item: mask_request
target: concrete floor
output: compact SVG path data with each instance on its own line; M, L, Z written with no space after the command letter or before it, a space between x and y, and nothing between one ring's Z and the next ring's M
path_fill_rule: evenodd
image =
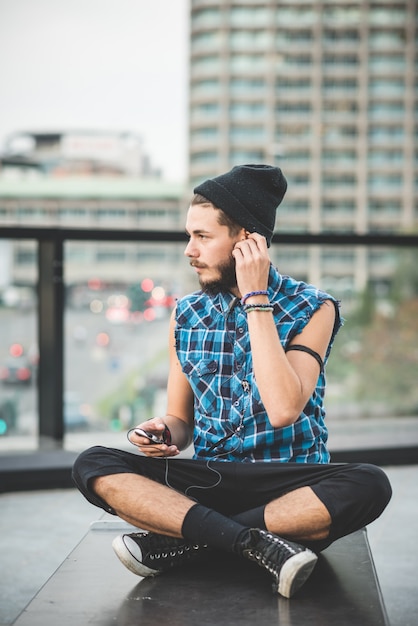
M102 516L102 512L91 505L75 490L68 490L27 492L0 494L0 570L2 574L0 585L0 626L9 626L87 532L90 524ZM418 599L418 466L386 467L394 492L392 500L382 517L369 526L368 535L391 626L413 626L417 623Z

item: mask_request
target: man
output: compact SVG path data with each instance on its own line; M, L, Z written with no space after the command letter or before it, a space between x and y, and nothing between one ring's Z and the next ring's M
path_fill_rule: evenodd
M99 447L83 452L74 466L74 480L88 500L147 532L124 534L113 540L114 551L125 566L140 576L155 575L184 562L210 554L218 560L224 550L256 563L272 574L277 592L290 598L306 580L315 566L318 552L338 538L359 529L380 515L392 495L386 475L374 465L329 464L323 402L325 385L324 368L335 336L341 324L338 303L329 295L312 286L281 275L270 263L268 251L274 227L276 210L288 186L280 169L266 165L243 165L198 186L188 211L186 227L189 238L185 253L198 276L201 290L179 300L170 325L170 368L168 380L166 417L155 417L129 432L130 439L146 456ZM195 452L193 459L174 459L193 440Z

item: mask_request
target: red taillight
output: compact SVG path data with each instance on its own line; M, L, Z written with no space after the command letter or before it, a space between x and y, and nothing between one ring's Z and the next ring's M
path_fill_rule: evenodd
M19 370L17 372L17 378L22 381L25 381L29 380L31 376L31 372L29 368L23 367L24 368L19 368Z

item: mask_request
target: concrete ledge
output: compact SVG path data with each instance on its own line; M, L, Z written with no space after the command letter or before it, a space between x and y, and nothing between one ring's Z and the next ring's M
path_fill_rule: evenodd
M71 469L78 453L61 450L0 454L0 493L8 492L47 489L62 489L74 487L71 477Z
M270 576L256 565L225 555L153 578L137 578L122 566L113 553L111 543L114 536L131 528L122 522L101 521L94 526L35 597L15 622L15 626L68 626L90 624L125 626L154 626L158 624L189 626L246 626L279 624L283 626L354 626L389 626L365 530L359 531L336 542L321 554L313 574L301 590L290 601L272 593Z

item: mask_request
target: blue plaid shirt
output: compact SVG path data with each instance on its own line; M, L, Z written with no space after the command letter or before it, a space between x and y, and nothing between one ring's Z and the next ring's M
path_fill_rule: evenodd
M328 463L330 458L326 445L328 435L324 421L325 415L323 404L325 385L325 373L321 371L314 391L296 423L278 429L271 425L260 397L254 375L246 314L238 299L229 293L210 296L199 291L180 299L176 311L176 347L178 358L194 392L194 458L244 462L269 461L308 463ZM285 348L294 336L301 332L313 314L325 300L331 300L336 305L337 317L325 360L327 360L335 335L341 325L337 302L329 295L312 286L281 275L271 265L269 277L269 299L274 307L273 313L281 344Z

